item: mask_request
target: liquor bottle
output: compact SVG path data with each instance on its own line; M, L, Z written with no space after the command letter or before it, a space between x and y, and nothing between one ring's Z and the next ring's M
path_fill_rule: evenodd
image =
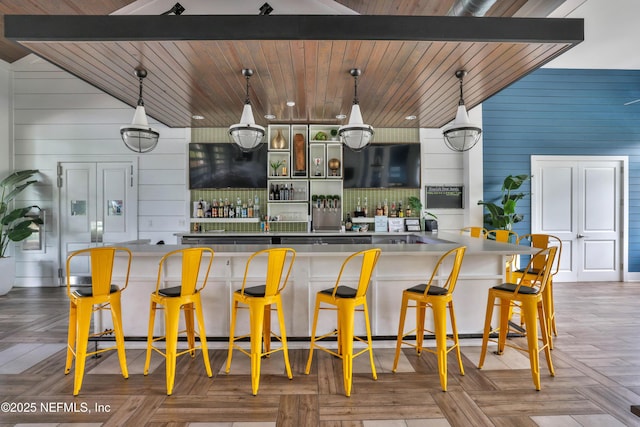
M389 212L391 217L396 217L397 215L396 205L395 201L392 201L391 206L390 212Z
M224 216L224 206L222 198L219 199L218 208L218 216L219 218L223 218Z
M284 186L281 191L281 200L288 200L288 185L286 184L284 184Z
M199 218L203 218L204 216L203 202L201 199L198 203L196 213L196 217Z
M289 192L289 199L291 200L295 200L295 191L293 183L292 182Z
M275 185L274 196L274 200L280 200L280 192L278 184Z
M251 198L249 198L247 204L247 216L248 218L252 218L254 215L254 207Z
M384 200L383 210L383 214L384 216L388 216L389 212L388 206L387 199Z
M241 217L243 218L247 218L248 213L248 209L246 204L242 204L241 211Z
M259 197L256 193L254 196L254 217L258 218L262 217L260 215L260 202Z
M218 216L218 205L216 200L214 199L212 202L211 211L211 215L213 218L217 218Z
M227 198L225 198L224 202L223 217L225 218L229 218L229 202Z
M275 194L274 185L272 184L270 184L269 199L270 200L274 200L275 198Z
M379 200L376 208L376 212L375 215L378 216L382 216L383 214L383 209L380 201Z
M398 204L398 217L403 218L404 216L404 212L402 208L402 204L400 201Z
M357 198L356 212L359 213L361 212L361 210L360 197Z
M368 199L366 196L364 199L363 213L364 217L368 217Z

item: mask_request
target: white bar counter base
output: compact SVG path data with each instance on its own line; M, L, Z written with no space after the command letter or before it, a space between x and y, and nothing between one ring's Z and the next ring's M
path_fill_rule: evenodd
M315 296L318 291L333 287L340 267L349 254L371 247L380 247L382 252L372 278L368 294L373 336L381 337L395 337L397 332L402 290L420 283L426 283L439 256L450 249L464 244L467 248L453 299L459 334L463 336L481 336L489 288L504 281L506 259L513 254L532 254L532 248L441 232L437 233L418 233L393 233L397 241L406 240L406 236L413 236L410 240L421 240L426 243L367 244L309 244L287 245L296 249L297 255L289 281L283 293L284 311L288 337L310 337ZM228 338L232 293L241 287L247 257L256 251L277 245L241 244L209 245L215 253L209 279L202 296L207 336L214 338ZM147 337L149 297L155 288L159 260L165 253L186 245L123 244L134 252L129 286L122 294L122 312L124 333L127 338ZM179 285L180 265L170 263L165 271L165 286ZM328 312L319 321L318 332L328 332L335 327L335 313ZM248 314L239 312L236 333L249 332ZM102 330L111 326L110 315L95 318L95 329ZM123 283L124 269L117 261L113 277L114 283ZM249 272L248 286L263 284L261 274ZM363 316L356 315L356 335L365 335ZM355 284L359 271L346 271L343 278ZM155 335L164 335L164 322L157 319ZM413 327L414 317L408 315L406 329ZM431 315L427 315L427 329L433 329ZM255 233L262 236L269 233ZM272 323L277 329L277 321Z

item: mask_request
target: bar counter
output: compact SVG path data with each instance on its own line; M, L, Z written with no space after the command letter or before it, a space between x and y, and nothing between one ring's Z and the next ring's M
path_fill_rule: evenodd
M368 294L373 336L392 337L396 335L402 293L404 289L427 280L440 255L461 244L467 247L457 286L454 292L454 301L458 331L463 336L480 336L483 326L488 288L503 282L505 261L511 254L532 254L530 247L501 243L448 233L370 233L376 244L285 244L296 249L297 255L288 284L282 295L288 337L305 338L310 336L315 294L320 290L333 287L340 267L349 254L374 246L381 248L382 253L374 272ZM241 288L247 257L256 251L275 246L264 244L209 244L215 253L209 280L202 296L207 336L213 338L228 338L232 292ZM126 338L146 337L149 307L149 296L155 289L159 259L169 251L190 245L123 244L134 253L129 284L122 297L123 326ZM170 263L165 271L166 287L179 285L180 265ZM334 329L334 316L319 319L318 332ZM323 238L366 233L298 233L297 236L313 237L321 234ZM248 314L239 313L237 332L248 331ZM342 284L355 284L358 271L345 271ZM96 319L96 329L110 328L111 320L109 315ZM259 273L250 271L247 286L263 284ZM124 268L117 262L113 283L122 283ZM234 233L246 237L275 237L277 233ZM364 334L364 323L361 316L356 315L356 335ZM157 318L155 335L163 335L163 322ZM214 237L231 237L226 233L212 233ZM412 327L414 317L408 317L406 328ZM288 237L295 237L290 233L279 233ZM427 320L427 327L431 328L431 320Z

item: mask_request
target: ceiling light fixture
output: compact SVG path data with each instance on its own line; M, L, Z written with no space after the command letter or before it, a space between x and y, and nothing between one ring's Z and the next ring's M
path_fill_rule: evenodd
M162 15L168 15L172 14L177 15L181 15L185 10L185 9L180 3L176 3L171 9L161 14Z
M286 104L287 106L292 107L296 105L295 102L296 101L287 101Z
M133 120L131 125L121 126L120 131L123 141L130 150L140 153L145 153L153 150L157 145L159 136L159 132L149 126L147 119L142 95L143 89L143 80L147 75L147 71L143 69L136 69L135 74L139 79L139 97Z
M463 79L468 73L464 70L457 70L455 76L459 79L460 89L460 97L456 115L454 122L443 129L443 135L446 144L451 150L461 152L467 151L474 147L479 140L482 132L481 128L477 125L470 122L464 103L463 94Z
M250 151L258 147L262 140L265 134L265 128L255 123L249 96L249 79L253 74L253 69L243 69L242 72L246 79L246 97L242 115L239 123L230 126L229 133L234 143L238 145L242 151Z
M361 113L357 93L357 88L358 78L361 74L361 70L353 68L349 72L354 78L354 98L351 112L348 124L339 128L338 133L345 145L349 148L355 151L361 150L369 144L374 133L373 127L367 124L364 124Z
M276 119L276 116L272 114L266 114L265 113L264 118L268 120L272 120Z

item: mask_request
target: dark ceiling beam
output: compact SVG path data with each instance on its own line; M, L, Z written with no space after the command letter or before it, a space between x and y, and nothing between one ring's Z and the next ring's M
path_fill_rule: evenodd
M235 15L130 16L24 15L5 15L5 37L15 41L122 41L143 40L150 41L173 40L365 40L491 42L542 43L563 43L578 44L584 40L584 19L548 18L502 18L480 17L348 15L275 15L271 16Z

